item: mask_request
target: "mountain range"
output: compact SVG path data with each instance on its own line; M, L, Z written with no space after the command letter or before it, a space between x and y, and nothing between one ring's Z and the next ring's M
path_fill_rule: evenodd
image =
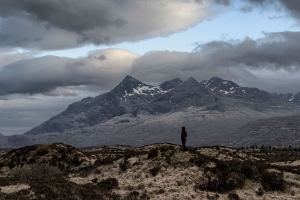
M295 95L291 93L281 94L283 93L277 94L280 98L281 98L286 101L300 103L300 92L296 93Z
M206 141L200 138L216 136L238 128L251 122L276 116L286 116L300 113L300 105L281 96L263 91L256 88L242 87L231 81L215 77L202 81L197 81L192 77L184 81L176 78L156 86L149 85L141 82L130 76L126 76L120 84L110 91L93 98L89 97L72 104L64 111L38 126L21 135L0 138L0 147L18 147L37 143L62 142L79 147L98 145L107 145L118 144L138 146L159 142L165 142L180 143L180 135L181 126L187 126L189 145L196 146L203 145ZM217 137L214 142L218 143L222 141Z

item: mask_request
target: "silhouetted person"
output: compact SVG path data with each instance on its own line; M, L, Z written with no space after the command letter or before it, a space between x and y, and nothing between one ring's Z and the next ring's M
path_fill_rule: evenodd
M186 141L187 133L184 126L182 128L181 137L183 148L183 150L187 150L186 146L185 145Z

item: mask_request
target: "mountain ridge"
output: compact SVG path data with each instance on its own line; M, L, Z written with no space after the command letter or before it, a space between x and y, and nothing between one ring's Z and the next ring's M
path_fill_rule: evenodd
M298 103L300 104L300 92L299 92L295 94L289 93L282 94L284 93L277 94L276 92L276 96L277 95L281 98L286 101Z
M216 77L200 82L191 77L184 82L177 78L163 83L157 86L152 86L141 82L131 76L127 75L118 85L109 92L99 95L94 98L87 98L69 105L67 109L61 113L53 117L49 120L27 132L24 135L40 134L50 132L60 132L71 129L78 128L82 128L92 126L108 120L114 117L129 114L136 115L142 112L151 114L162 113L166 113L186 108L192 106L201 107L205 107L210 110L224 110L224 106L222 102L217 100L221 98L227 98L254 103L263 103L273 100L280 101L281 99L274 95L256 88L252 88L242 87L233 82Z
M205 85L205 87L209 89L210 91L218 96L224 97L228 97L245 101L248 101L260 103L266 102L272 99L277 98L279 101L279 98L275 95L257 88L246 87L242 87L235 83L229 80L225 80L218 77L213 77L207 80L206 80L200 82Z
M94 97L85 98L68 106L66 110L25 133L17 136L1 137L0 147L18 147L38 143L63 142L78 147L84 147L96 145L112 145L116 144L138 146L154 143L170 142L175 144L180 143L180 139L176 134L183 125L187 127L190 143L193 147L205 144L200 138L211 136L218 142L217 135L240 127L256 120L277 116L285 116L300 113L300 106L284 100L273 94L254 88L242 87L233 82L216 77L203 81L197 81L192 77L184 81L176 78L156 86L146 84L130 76L126 76L117 86L110 91Z
M117 116L121 116L125 114L131 114L135 116L139 113L144 112L151 114L171 112L193 106L201 107L203 106L211 110L212 109L222 110L224 106L222 104L218 99L215 94L210 91L205 85L197 81L192 77L183 82L178 78L163 83L157 86L152 86L144 83L128 75L118 84L118 85L109 92L99 95L94 98L85 98L68 106L66 110L40 125L24 133L25 135L40 134L50 132L60 132L77 127L82 128L95 125Z

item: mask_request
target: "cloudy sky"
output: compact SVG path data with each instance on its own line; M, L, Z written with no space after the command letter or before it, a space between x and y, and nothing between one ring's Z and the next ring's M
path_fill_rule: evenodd
M156 84L178 77L184 80L192 76L200 81L215 76L232 80L243 86L257 87L270 92L287 93L296 93L300 91L300 0L84 0L0 0L0 131L3 135L22 134L53 116L66 109L69 104L89 96L96 96L113 88L128 74L146 83Z

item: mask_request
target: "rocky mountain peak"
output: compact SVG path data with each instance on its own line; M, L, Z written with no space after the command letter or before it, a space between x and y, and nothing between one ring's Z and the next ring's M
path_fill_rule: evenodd
M182 82L183 81L178 78L172 79L174 80L167 81L158 86L154 86L143 83L128 75L123 80L119 85L112 90L113 93L118 94L116 95L120 97L119 98L123 99L128 96L131 96L140 95L153 97L157 95L165 93L176 87L182 83Z
M259 89L253 88L246 88L242 87L235 83L231 81L222 79L223 78L215 77L210 78L210 79L202 81L201 84L204 84L206 88L208 88L211 92L220 94L221 95L243 95L248 93L252 93Z
M221 78L217 77L213 77L209 79L208 78L208 82L212 82L212 81L216 82L220 82L225 81Z
M201 93L201 95L210 94L208 90L205 87L192 77L191 77L185 81L180 85L178 86L174 89L176 92L191 93Z
M185 81L188 82L199 82L197 81L192 77L189 78Z
M213 77L203 82L204 85L212 91L213 91L218 88L219 89L223 91L231 92L229 91L231 90L236 90L237 88L241 88L240 86L235 83L231 81L222 79L218 77Z
M295 94L290 93L282 94L283 93L277 94L281 99L282 99L289 102L293 102L300 103L300 92L298 92L298 93L294 95Z
M128 87L134 88L138 86L139 84L143 84L142 82L136 79L131 76L127 75L120 83L117 87L119 86Z
M280 100L277 96L256 88L244 87L240 86L232 81L221 79L223 78L216 77L212 77L212 78L199 82L203 85L215 95L225 97L247 101L256 102L267 102L271 100L271 99L276 100Z
M192 77L189 78L185 81L182 83L182 87L186 87L184 88L189 87L199 87L200 86L199 82Z
M288 93L284 94L280 93L278 96L283 99L287 101L293 101L295 99L293 94L292 93Z
M126 82L130 82L128 81L135 82L141 82L129 75L127 75L122 81L121 83Z
M139 88L137 87L142 86L147 85L145 84L132 77L128 75L120 82L120 84L115 87L112 91L112 92L117 93L121 95L125 95L129 93L133 93L135 88Z
M161 89L166 91L167 90L173 89L174 88L183 83L184 82L180 79L178 78L174 78L176 79L173 79L169 81L167 81L163 83L160 85L159 86Z

